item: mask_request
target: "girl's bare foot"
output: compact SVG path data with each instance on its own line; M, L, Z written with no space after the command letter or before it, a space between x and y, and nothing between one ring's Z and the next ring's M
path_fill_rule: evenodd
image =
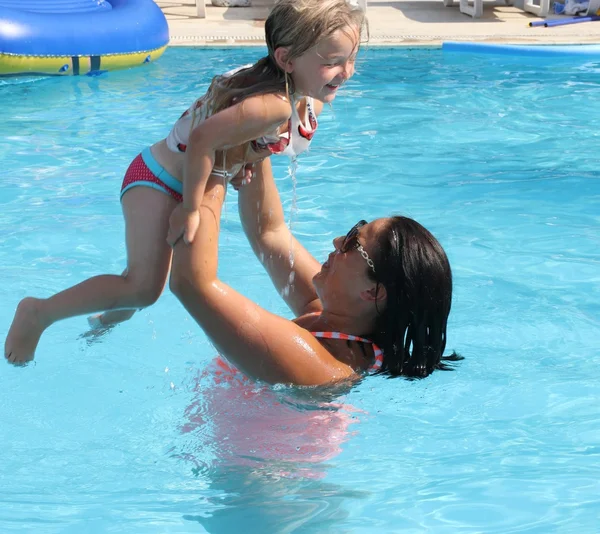
M37 347L40 337L49 324L43 316L41 308L41 300L29 297L22 300L18 306L12 323L7 336L4 349L5 358L11 363L16 364L23 364L33 360L35 351Z

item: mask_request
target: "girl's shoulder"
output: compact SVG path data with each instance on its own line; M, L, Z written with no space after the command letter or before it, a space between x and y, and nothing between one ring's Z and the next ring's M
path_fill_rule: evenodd
M242 103L245 114L254 115L254 114L269 118L268 122L283 122L291 117L292 113L292 106L289 100L283 95L275 93L268 93L264 94L259 94L248 97Z

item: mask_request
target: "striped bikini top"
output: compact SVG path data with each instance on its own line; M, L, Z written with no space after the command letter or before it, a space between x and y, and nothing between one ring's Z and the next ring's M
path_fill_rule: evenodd
M369 367L368 372L374 372L381 369L383 362L383 351L371 340L361 337L338 332L310 331L310 332L314 337L322 339L337 339L351 341L356 341L371 344L374 352L375 362ZM320 315L320 312L314 312L309 315Z

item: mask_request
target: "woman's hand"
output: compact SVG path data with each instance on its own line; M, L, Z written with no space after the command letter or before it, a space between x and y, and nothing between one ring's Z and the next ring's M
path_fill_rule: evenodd
M200 214L198 210L187 210L181 202L173 211L169 220L169 225L170 225L167 237L167 241L171 247L174 247L180 239L183 239L186 244L190 244L193 240L199 226L200 220Z
M238 192L241 187L250 183L255 173L254 167L255 163L247 163L237 174L237 175L230 180L231 185Z

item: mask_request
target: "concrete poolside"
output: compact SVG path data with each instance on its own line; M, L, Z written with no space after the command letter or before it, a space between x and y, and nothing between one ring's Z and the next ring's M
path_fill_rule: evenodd
M367 12L370 31L369 45L430 46L438 46L444 41L468 41L522 44L526 43L543 44L565 43L574 44L600 44L600 25L589 22L550 28L528 26L529 22L542 19L522 10L522 0L515 0L515 6L507 6L501 1L484 3L483 18L475 19L460 12L456 0L454 7L445 7L442 0L369 0ZM254 45L264 44L264 21L275 0L253 0L253 6L248 8L220 8L212 6L208 0L206 7L206 19L196 18L195 0L156 0L166 16L169 24L172 45L186 46L223 45ZM546 19L562 18L551 13Z

